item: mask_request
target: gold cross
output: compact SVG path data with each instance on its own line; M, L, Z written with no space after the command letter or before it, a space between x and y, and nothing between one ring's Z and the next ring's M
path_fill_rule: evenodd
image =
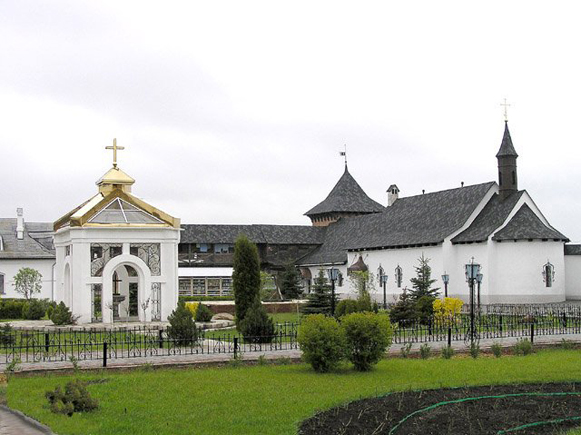
M116 168L117 168L117 150L124 150L124 147L120 146L117 146L117 142L115 137L113 140L113 146L107 146L106 149L111 150L113 150L113 167Z
M507 99L505 97L504 99L504 103L499 104L502 106L504 106L504 112L505 122L509 121L508 120L507 109L507 107L511 106L511 105L507 103Z

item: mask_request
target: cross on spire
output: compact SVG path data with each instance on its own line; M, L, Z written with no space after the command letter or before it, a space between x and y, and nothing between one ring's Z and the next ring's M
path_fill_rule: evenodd
M505 122L508 122L508 119L507 108L511 106L511 105L507 103L507 99L505 97L504 99L504 103L499 104L502 106L504 106L504 114Z
M117 168L117 150L124 150L124 147L121 146L117 146L117 142L115 137L113 140L113 146L107 146L106 149L109 150L113 150L113 168Z
M345 163L345 167L347 167L347 156L346 143L344 146L344 151L342 151L340 152L340 156L343 156L344 158Z

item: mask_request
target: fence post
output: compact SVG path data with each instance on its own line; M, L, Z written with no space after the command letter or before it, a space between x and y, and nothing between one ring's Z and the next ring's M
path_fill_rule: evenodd
M45 332L45 349L48 354L49 351L50 339L49 334L48 332Z
M103 367L107 367L107 352L108 344L106 340L103 344Z
M534 341L534 323L531 323L531 329L530 327L531 337L531 343L535 342Z
M452 329L449 325L448 330L448 335L447 333L448 337L447 336L448 343L448 347L451 347L452 335Z
M237 359L238 340L238 337L234 337L234 359Z
M159 349L163 349L163 330L161 329L160 328L158 337L159 345Z

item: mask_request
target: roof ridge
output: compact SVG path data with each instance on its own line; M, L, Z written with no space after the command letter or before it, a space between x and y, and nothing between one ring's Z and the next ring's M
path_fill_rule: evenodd
M411 196L401 197L395 202L399 201L412 198L421 197L425 197L429 195L433 195L441 193L464 189L472 188L480 186L489 185L493 186L492 185L496 183L495 181L491 181L487 182L470 185L447 189L419 194L413 195Z

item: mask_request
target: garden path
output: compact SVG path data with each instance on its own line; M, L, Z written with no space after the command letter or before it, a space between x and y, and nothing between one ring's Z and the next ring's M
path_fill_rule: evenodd
M53 432L47 427L27 417L22 413L12 410L6 406L0 405L0 435L53 435Z

